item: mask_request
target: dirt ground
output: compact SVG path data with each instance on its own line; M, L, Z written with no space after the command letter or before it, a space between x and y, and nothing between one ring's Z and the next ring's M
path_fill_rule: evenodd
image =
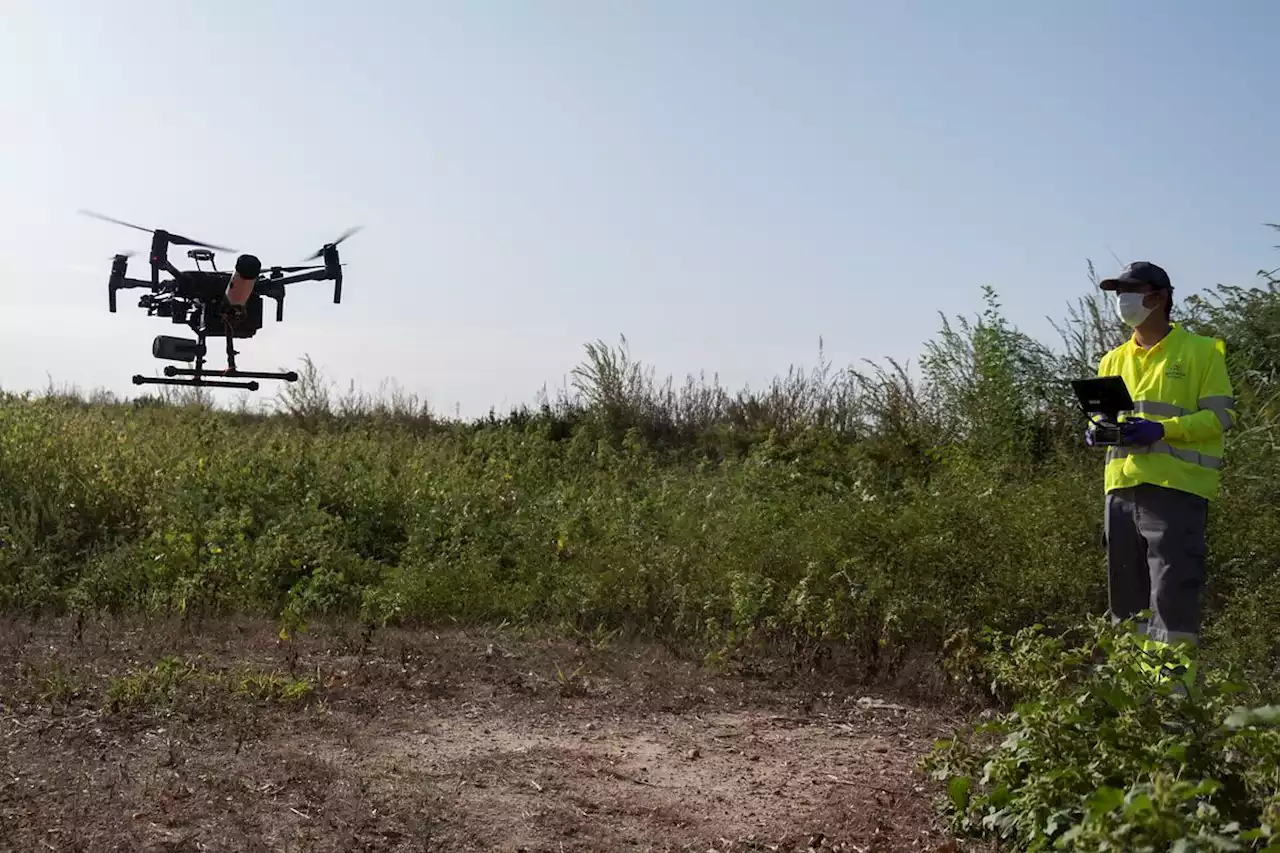
M7 851L485 851L954 851L934 814L935 784L914 768L918 758L960 721L955 713L848 685L839 665L804 673L782 666L709 668L660 646L556 640L490 630L376 632L368 642L357 627L311 632L282 643L273 624L34 624L11 619L0 623L0 849ZM211 678L182 681L138 680L169 655ZM277 673L274 689L243 675ZM287 683L312 686L303 696L282 695Z

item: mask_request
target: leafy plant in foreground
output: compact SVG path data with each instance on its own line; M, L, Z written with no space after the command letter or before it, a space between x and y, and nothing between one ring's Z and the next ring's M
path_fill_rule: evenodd
M1022 630L1011 636L995 634L982 663L994 691L1011 696L1014 708L952 740L940 741L923 765L948 787L947 811L954 829L967 835L1001 840L1007 850L1174 851L1280 851L1280 707L1242 708L1245 690L1216 671L1196 677L1194 668L1170 679L1186 663L1177 649L1151 646L1127 624L1112 626L1089 622L1076 642L1047 635L1040 625Z

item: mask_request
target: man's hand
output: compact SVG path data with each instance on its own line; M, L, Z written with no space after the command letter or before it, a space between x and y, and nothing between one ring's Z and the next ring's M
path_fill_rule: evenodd
M1146 447L1163 440L1165 434L1163 425L1158 422L1139 418L1125 420L1121 427L1122 444Z

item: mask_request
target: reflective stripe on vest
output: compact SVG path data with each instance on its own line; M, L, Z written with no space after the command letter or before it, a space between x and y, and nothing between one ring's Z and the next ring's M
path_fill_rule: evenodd
M1230 430L1234 424L1234 415L1236 408L1236 402L1234 398L1229 396L1213 396L1199 399L1198 406L1203 410L1211 410L1216 413L1225 431Z
M1110 447L1107 454L1108 462L1125 458L1129 456L1152 453L1164 453L1185 462L1210 469L1218 470L1224 467L1224 460L1219 457L1215 457L1192 450L1176 448L1164 441L1160 441L1146 447Z
M1136 414L1172 418L1192 414L1193 412L1172 404L1154 401L1136 401L1133 410Z
M1216 396L1199 399L1197 411L1208 410L1214 411L1226 432L1234 426L1235 398L1227 396ZM1133 412L1138 415L1170 418L1190 415L1196 412L1172 404L1155 401L1135 401Z

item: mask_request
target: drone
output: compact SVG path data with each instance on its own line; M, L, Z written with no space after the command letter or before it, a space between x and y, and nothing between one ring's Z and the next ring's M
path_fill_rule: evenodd
M235 339L251 338L263 327L264 297L276 301L276 321L282 323L286 286L304 281L334 281L333 303L341 303L343 274L337 246L360 230L354 227L303 260L322 263L264 268L258 256L240 253L232 270L218 271L213 253L235 251L164 230L148 228L82 209L82 214L152 234L149 281L127 277L127 264L132 252L113 256L108 288L110 313L117 312L117 290L146 287L151 292L141 296L138 305L150 316L167 318L175 325L185 325L195 333L196 339L159 334L151 344L154 358L195 364L192 368L165 366L162 377L132 376L133 385L155 384L259 390L258 380L298 381L297 372L269 372L240 370L236 363ZM226 369L207 367L207 338L226 338ZM186 246L196 268L181 270L168 260L170 246ZM162 271L172 277L161 280Z

